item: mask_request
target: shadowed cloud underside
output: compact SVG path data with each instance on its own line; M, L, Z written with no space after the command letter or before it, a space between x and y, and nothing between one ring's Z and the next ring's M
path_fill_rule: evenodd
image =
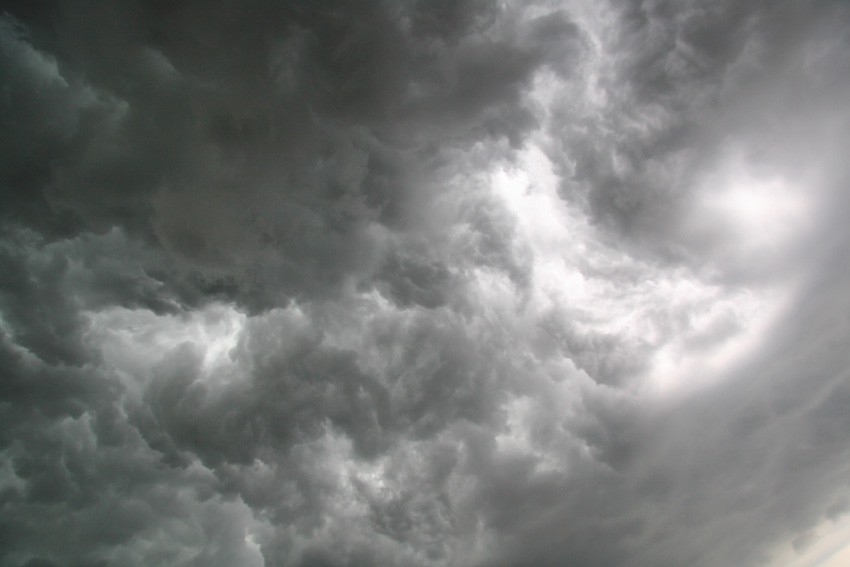
M272 567L412 566L479 567L571 566L694 567L832 565L846 553L850 499L850 166L850 7L846 2L738 1L359 0L50 2L7 2L0 25L0 567L173 566Z

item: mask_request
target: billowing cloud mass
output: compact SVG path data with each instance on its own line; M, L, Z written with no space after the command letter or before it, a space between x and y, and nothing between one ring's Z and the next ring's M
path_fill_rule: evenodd
M842 1L491 0L75 1L5 2L0 32L0 567L160 566L702 567L819 565L850 538L850 133L850 4Z

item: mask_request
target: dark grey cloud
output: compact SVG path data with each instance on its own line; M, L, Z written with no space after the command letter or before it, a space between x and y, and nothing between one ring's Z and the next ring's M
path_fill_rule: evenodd
M841 2L575 2L419 1L10 3L0 19L0 462L0 566L165 565L261 566L790 565L807 561L826 532L847 533L850 393L847 196L848 8Z
M119 6L56 5L50 12L59 23L43 32L35 22L30 42L26 25L10 16L4 20L5 70L13 89L7 99L8 191L36 196L28 197L103 231L113 225L158 243L192 269L213 280L236 278L251 308L342 285L345 281L369 279L383 256L380 228L414 214L410 193L440 155L484 135L518 140L533 121L519 97L531 74L550 57L553 25L520 29L507 12L494 32L495 5L484 5L489 25L477 24L476 5L448 10L367 2L357 7L348 3L257 5L130 4ZM272 289L283 291L283 297L264 297ZM468 27L478 32L451 40ZM423 161L419 172L403 163Z

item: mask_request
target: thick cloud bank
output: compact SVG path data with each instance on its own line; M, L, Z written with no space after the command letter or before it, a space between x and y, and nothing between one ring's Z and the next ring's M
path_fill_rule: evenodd
M850 533L850 190L850 5L843 1L652 1L360 0L45 2L7 2L0 25L0 567L171 566L721 567L795 564L826 565L819 540L839 541Z

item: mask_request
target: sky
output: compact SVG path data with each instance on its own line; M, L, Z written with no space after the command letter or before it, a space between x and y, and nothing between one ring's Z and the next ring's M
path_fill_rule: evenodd
M836 0L527 0L143 0L107 1L28 0L0 7L0 567L318 567L371 566L428 567L842 567L850 564L850 123L850 3Z

